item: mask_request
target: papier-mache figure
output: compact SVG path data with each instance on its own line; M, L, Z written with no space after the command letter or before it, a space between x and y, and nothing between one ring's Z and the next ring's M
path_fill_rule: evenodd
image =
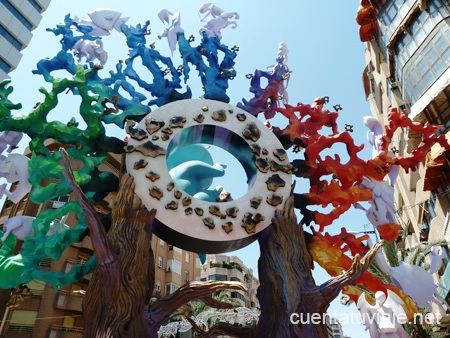
M220 186L214 189L210 189L214 177L220 177L224 175L226 166L225 164L214 163L213 158L205 146L196 144L191 144L179 148L168 157L167 164L170 174L177 184L187 193L196 198L207 201L217 201L223 189Z
M83 19L79 20L76 16L73 20L79 24L92 27L92 30L89 34L93 36L108 36L113 29L115 29L119 32L121 31L120 26L124 23L128 21L129 17L121 17L122 13L114 10L102 8L98 8L88 13L89 19Z
M372 146L372 155L374 159L380 152L381 150L381 139L385 130L379 120L371 116L365 116L363 118L365 126L370 129L367 133L367 138L369 142ZM394 185L398 175L399 171L399 165L393 165L395 166L390 166L390 170L388 174L392 185ZM395 155L392 151L388 151L388 156L395 157Z
M379 227L389 223L396 223L394 203L394 188L385 181L381 181L368 177L364 176L361 183L359 185L360 188L368 189L372 191L372 199L368 201L370 207L367 209L358 204L354 205L358 208L366 211L367 217L374 227L378 228Z
M108 9L99 8L88 13L89 19L83 19L79 20L76 16L73 21L81 25L93 27L89 34L92 36L109 36L111 30L115 29L120 32L120 27L130 18L121 18L122 13ZM98 58L101 65L105 64L108 58L108 54L103 48L103 42L99 39L95 41L80 39L73 45L74 54L80 63L82 58L86 58L86 62L91 62Z
M432 305L434 304L443 315L446 311L445 308L450 308L445 299L438 294L438 285L435 283L432 275L433 271L427 271L419 266L402 261L400 261L398 266L392 267L389 265L382 250L379 250L376 254L374 259L380 270L391 277L392 283L408 295L416 304L420 308L427 308L431 313L433 310ZM430 267L433 266L433 270L437 271L436 267L440 268L439 261L442 264L441 256L432 257ZM372 246L372 245L369 239L369 245Z
M9 153L10 153L17 147L23 136L23 134L19 132L11 131L1 131L0 134L0 154L2 154L5 150Z
M387 295L381 291L375 292L375 305L371 305L366 299L366 295L364 291L360 296L357 303L357 307L360 312L362 319L362 323L369 328L370 338L407 338L408 336L402 326L407 320L406 314L402 306L403 302L402 299L390 290L387 290Z
M164 29L162 33L158 36L159 40L166 36L169 46L173 57L173 52L175 51L177 42L177 33L184 33L184 31L180 25L181 22L180 13L173 13L166 9L160 9L158 12L158 16L160 20L164 23L169 24L170 22L170 18L172 15L172 22L170 26Z
M36 234L33 226L33 222L35 219L35 217L29 216L15 216L10 218L5 221L3 227L4 233L0 240L4 243L10 235L16 237L16 246L14 250L14 254L18 254L26 237L32 237ZM46 234L48 236L55 235L70 228L64 223L67 217L67 215L60 220L54 220L49 224L49 228Z
M232 30L237 27L237 23L234 21L229 21L232 19L239 19L240 17L237 12L225 12L217 6L211 3L205 3L200 6L199 11L201 14L205 14L201 20L202 22L206 21L205 25L201 26L199 30L200 34L206 33L207 37L216 37L222 39L221 30L231 25ZM211 17L207 22L206 19L210 15Z
M12 192L6 188L7 184L6 183L0 184L0 198L5 194L12 202L17 203L31 190L32 186L28 181L29 177L29 173L28 166L29 159L25 155L17 154L12 153L7 156L0 155L0 177L6 178L9 183L13 183L18 182L15 188Z

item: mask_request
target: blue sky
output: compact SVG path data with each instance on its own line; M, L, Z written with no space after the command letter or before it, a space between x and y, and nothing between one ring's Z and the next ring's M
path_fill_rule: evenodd
M356 144L366 144L363 154L368 159L371 155L371 149L365 138L366 129L363 123L363 116L370 115L369 105L365 98L361 80L364 67L364 44L359 40L358 27L355 21L356 13L359 4L359 0L341 1L332 0L310 1L301 0L255 1L222 0L213 2L226 11L236 11L240 14L237 29L224 29L222 43L231 46L236 45L240 47L236 61L237 76L230 84L231 105L251 96L248 91L249 81L244 75L258 69L263 69L274 63L279 42L285 42L289 47L288 66L292 72L288 90L290 103L311 103L316 97L329 96L331 101L326 108L332 109L332 105L339 104L343 107L338 122L342 131L345 124L353 124ZM10 74L15 91L11 97L14 101L23 103L23 109L20 113L27 113L42 96L37 90L39 86L47 86L40 77L30 74L37 61L44 57L51 57L60 49L59 40L44 29L57 25L69 12L72 16L87 17L86 13L95 8L110 8L122 12L124 17L130 17L128 24L144 23L147 19L151 21L152 34L148 40L155 40L159 50L170 56L166 40L158 40L157 36L165 28L156 15L161 7L181 14L181 24L187 36L191 34L198 36L200 21L197 11L203 1L155 0L146 2L137 0L120 1L116 0L85 0L58 2L54 0L44 15L40 25L34 32L34 38L26 51L18 68ZM361 211L351 211L329 227L328 232L337 233L343 225L350 231L363 231L367 220ZM115 31L111 36L104 39L105 49L109 54L109 64L115 64L116 60L126 58L126 45L118 45L116 38L119 34ZM255 243L232 254L239 255L246 265L256 271L259 252L259 244ZM344 331L350 337L370 337L361 325L343 325ZM336 312L342 314L357 311L355 306L347 307L340 306L339 299L330 306L330 313ZM66 121L76 112L69 112L67 104L62 106L54 117ZM316 267L314 274L318 284L328 279L325 273ZM201 96L201 92L194 92L194 97Z

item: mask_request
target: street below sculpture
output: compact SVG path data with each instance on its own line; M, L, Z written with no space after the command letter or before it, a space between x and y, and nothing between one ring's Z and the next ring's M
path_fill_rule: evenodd
M257 324L245 326L221 322L206 331L192 320L192 325L200 336L271 337L323 337L326 333L325 323L295 325L289 320L292 313L324 313L341 291L356 303L364 293L373 300L393 294L410 320L420 305L401 286L386 284L367 270L378 249L386 242L396 241L400 227L392 216L390 188L383 179L396 168L415 170L435 142L450 150L446 138L434 136L439 126L414 124L405 113L391 107L386 126L376 126L371 143L376 149L372 159L364 160L357 155L363 147L355 145L349 130L339 131L338 112L325 109L329 97L316 98L312 104L290 104L286 86L291 73L288 65L286 44L280 43L275 63L266 71L257 70L249 76L251 99L232 105L226 91L236 74L234 66L238 50L222 44L222 29L237 27L238 13L224 11L212 4L203 4L200 11L206 21L200 29L200 43L193 37L185 38L179 14L162 9L158 16L165 23L173 22L160 36L167 37L172 54L178 49L183 65L175 68L172 58L163 56L147 41L151 22L129 27L119 11L95 10L86 21L65 16L63 23L48 31L61 38L61 49L55 57L39 60L35 72L51 84L51 89L39 88L44 97L28 114L12 114L22 106L7 99L13 88L8 80L0 82L0 131L26 133L30 138L31 159L26 158L28 170L19 181L29 183L29 197L35 204L72 193L75 199L58 209L40 213L32 223L33 231L23 236L6 229L0 251L0 274L3 288L11 288L35 279L49 283L55 288L71 283L94 271L83 305L86 322L84 337L157 337L159 329L174 311L187 302L198 299L213 307L230 308L231 304L214 301L212 294L223 289L243 290L243 285L235 282L189 282L172 294L149 305L155 282L155 265L151 243L153 233L183 249L206 253L230 251L258 240L261 251L259 266L261 312ZM366 244L367 236L357 237L343 229L337 236L326 233L325 228L360 201L372 203L367 212L383 240L371 247ZM207 152L207 145L218 146L230 152L245 169L249 191L243 196L235 198L224 187L211 187L212 178L223 175L227 164L214 163ZM82 240L89 233L95 255L85 266L76 265L67 274L38 270L39 262L46 257L57 260L65 248ZM102 72L108 46L100 42L102 35L110 34L112 27L125 35L129 55L105 76ZM67 122L47 121L47 115L58 105L58 96L67 93L78 96L82 101L77 109L87 128L80 129L74 116ZM408 128L423 135L422 144L407 157L398 157L388 149L397 128ZM111 228L106 230L95 207L112 191L118 194L111 212ZM123 155L120 177L99 169L108 152ZM49 232L50 222L75 212L79 223L63 231ZM201 99L193 99L189 86L183 87L197 71L204 91ZM344 144L350 160L343 164L338 155L324 157L323 152L336 144ZM312 276L313 259L332 276L324 283L318 286ZM114 124L129 133L125 141L106 134L107 124ZM261 113L269 120L275 116L288 119L283 128L258 120ZM44 144L50 138L63 145L59 151L52 151ZM298 191L295 180L309 180L309 192ZM151 81L138 73L138 62L151 74ZM17 174L22 165L7 167L4 175ZM24 240L24 247L17 253L18 240ZM82 54L89 45L93 53ZM297 221L296 208L303 218ZM72 161L77 161L77 169L72 169ZM262 85L261 78L267 79L267 86Z

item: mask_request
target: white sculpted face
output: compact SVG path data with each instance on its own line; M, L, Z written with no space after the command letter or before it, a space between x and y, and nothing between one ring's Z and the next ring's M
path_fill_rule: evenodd
M218 101L199 99L178 101L168 104L152 112L138 124L130 121L127 126L129 137L126 160L127 170L135 179L136 185L135 191L148 209L157 209L156 221L152 230L165 240L183 249L207 253L216 253L234 250L249 244L256 239L256 235L270 224L276 210L282 208L291 188L291 167L288 157L281 144L272 132L258 119L242 110L231 105ZM223 199L224 191L210 188L204 182L210 182L211 178L221 176L226 168L226 164L211 163L203 153L204 149L195 144L209 144L218 146L234 155L243 167L247 175L248 191L245 195L233 200L233 196ZM218 195L222 195L220 203L216 199ZM185 150L198 148L198 152Z

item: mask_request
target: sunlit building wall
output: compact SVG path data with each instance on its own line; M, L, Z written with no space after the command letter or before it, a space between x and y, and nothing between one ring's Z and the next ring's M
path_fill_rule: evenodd
M443 125L438 132L450 139L450 7L449 1L437 0L425 1L403 0L379 1L375 0L361 0L356 20L360 26L360 37L366 46L365 56L366 64L362 77L366 95L373 115L385 125L387 121L388 109L394 107L405 109L412 120L422 124L428 122L435 125ZM397 219L402 226L406 240L406 247L410 248L422 242L444 240L450 240L449 217L450 198L449 179L450 171L448 151L436 144L427 155L427 161L415 172L406 173L402 168L395 184L395 205ZM397 155L406 157L417 148L421 136L408 128L404 128L396 133L393 139L392 149ZM450 287L450 271L446 268L447 258L440 271L434 275L436 280L441 279L446 286ZM448 297L447 291L440 290L441 294Z
M42 14L49 6L51 0L0 0L0 81L10 77L7 75L18 66L22 56L22 50L27 47L31 40L32 36L32 32L38 25L42 18Z

